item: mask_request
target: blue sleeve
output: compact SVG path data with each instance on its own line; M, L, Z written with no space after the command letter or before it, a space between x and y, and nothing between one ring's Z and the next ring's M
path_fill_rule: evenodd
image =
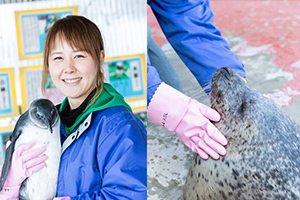
M143 124L132 114L132 119L122 121L117 127L113 129L108 138L104 140L102 144L99 144L98 153L98 165L101 169L103 180L101 193L104 199L147 199L147 138L146 130Z
M102 178L102 186L99 191L83 193L77 196L71 198L76 200L91 199L95 200L116 199L120 200L131 199L147 199L147 136L145 127L139 119L131 114L132 115L124 114L127 119L120 122L110 130L105 130L106 134L105 139L98 142L97 155L97 162L101 177L97 177L98 180Z
M151 66L149 58L147 54L147 106L148 106L153 96L161 82L162 82L157 71L156 70L153 66Z
M152 9L166 37L176 52L185 64L190 70L203 88L207 88L206 92L210 93L210 85L211 79L216 70L223 67L229 67L233 69L243 77L245 78L244 66L238 59L235 54L231 51L227 42L221 35L219 28L213 25L214 16L209 3L207 0L148 0L148 4Z

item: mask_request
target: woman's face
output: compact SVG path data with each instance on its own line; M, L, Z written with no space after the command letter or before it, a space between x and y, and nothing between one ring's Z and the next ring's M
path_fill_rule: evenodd
M55 44L55 48L51 50L48 60L49 64L49 72L52 80L55 85L68 99L71 109L74 109L80 106L80 105L94 88L96 87L96 75L97 73L96 64L93 58L87 52L74 49L65 41L61 41L56 38Z

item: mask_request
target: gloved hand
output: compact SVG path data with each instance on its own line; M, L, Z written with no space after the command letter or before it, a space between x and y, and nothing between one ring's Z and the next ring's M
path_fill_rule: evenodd
M209 155L214 159L218 159L220 155L226 155L226 149L222 146L227 144L227 140L224 136L210 121L220 121L220 115L214 110L207 106L202 104L178 91L164 83L161 83L154 95L148 107L147 116L153 121L163 127L167 130L175 132L185 145L197 153L204 159L208 159Z
M52 200L70 200L72 198L68 197L56 197Z
M18 187L3 187L3 188L0 192L0 200L19 200L19 198L20 186L16 186Z
M34 173L39 171L45 166L45 162L48 158L48 156L46 155L40 155L46 151L46 147L41 147L28 151L30 148L34 146L34 143L26 143L18 146L15 150L13 154L10 168L5 182L4 186L11 187L20 186L23 181L28 177Z
M25 143L27 144L22 144L17 147L14 152L12 157L11 164L6 180L4 184L3 188L0 193L0 199L18 199L20 187L22 182L28 177L34 173L39 171L45 166L45 162L49 157L45 155L40 155L46 151L46 147L40 147L29 151L30 148L34 146L34 143ZM11 142L9 140L6 145L7 149Z

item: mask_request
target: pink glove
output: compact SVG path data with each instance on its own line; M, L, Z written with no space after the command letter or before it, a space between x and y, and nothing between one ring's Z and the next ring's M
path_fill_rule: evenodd
M0 192L0 200L19 200L19 198L20 186L15 186L17 187L3 187L3 188Z
M197 153L204 159L208 159L209 155L214 159L218 159L220 155L226 155L226 149L221 145L226 145L227 141L223 134L209 121L220 121L220 115L214 110L207 106L202 104L178 91L164 83L161 83L154 95L148 107L148 111L147 112L148 118L163 127L167 130L175 132L185 145Z
M45 155L40 155L46 151L46 147L41 147L28 151L30 148L34 146L34 143L25 143L27 144L22 144L18 146L15 150L13 154L10 168L5 182L4 186L11 187L20 186L23 181L32 174L36 172L41 170L45 165L45 161L49 158Z
M32 147L34 146L34 143L25 143L27 144L22 144L17 147L14 152L12 157L11 164L6 180L4 184L3 188L0 193L0 198L9 199L15 199L11 197L19 196L19 190L22 182L28 177L34 173L40 171L45 165L45 161L49 157L45 155L40 155L46 151L46 147L41 147L28 151ZM8 141L7 146L11 143Z
M72 198L68 197L56 197L52 200L70 200Z

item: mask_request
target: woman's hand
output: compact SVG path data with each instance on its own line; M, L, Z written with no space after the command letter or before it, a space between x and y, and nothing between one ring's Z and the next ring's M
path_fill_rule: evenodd
M30 150L34 145L36 143L26 143L18 146L13 153L10 168L4 184L4 187L13 187L20 186L25 179L34 173L39 171L45 166L45 162L48 158L48 156L42 154L46 151L46 147L41 147Z

